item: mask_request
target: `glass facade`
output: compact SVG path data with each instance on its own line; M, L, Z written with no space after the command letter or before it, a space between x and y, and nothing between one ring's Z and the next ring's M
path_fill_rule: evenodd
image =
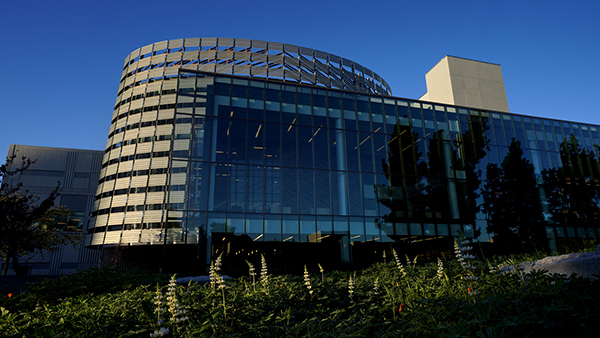
M557 240L568 238L596 239L600 204L600 164L598 160L599 126L479 110L282 81L235 76L180 69L175 77L156 88L146 85L145 93L160 93L142 105L115 112L96 201L95 223L89 244L205 244L206 261L219 250L232 255L281 250L309 255L310 247L334 261L360 261L392 247L411 245L421 254L451 250L452 236L462 235L508 247L555 248Z

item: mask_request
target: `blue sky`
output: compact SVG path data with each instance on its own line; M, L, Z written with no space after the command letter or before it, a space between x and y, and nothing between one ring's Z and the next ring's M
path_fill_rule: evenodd
M223 37L246 38L288 43L321 50L353 60L381 75L391 86L394 96L416 99L426 92L425 73L446 55L450 55L500 64L502 68L510 110L522 114L600 124L600 61L600 1L452 1L325 1L195 1L183 2L147 1L5 1L0 16L0 76L0 116L3 129L0 135L0 153L8 151L9 144L18 144L103 150L106 141L124 59L131 51L148 44L164 40L193 37Z

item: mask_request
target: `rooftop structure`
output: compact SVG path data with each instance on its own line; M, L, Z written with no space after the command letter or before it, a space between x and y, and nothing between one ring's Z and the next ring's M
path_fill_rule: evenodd
M501 112L509 112L508 104L500 65L450 56L446 56L433 68L426 74L427 92L419 100L429 101L447 104Z

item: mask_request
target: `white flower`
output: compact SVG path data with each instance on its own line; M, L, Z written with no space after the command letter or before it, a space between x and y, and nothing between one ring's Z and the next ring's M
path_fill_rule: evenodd
M396 262L397 268L398 268L404 277L406 274L405 270L404 269L402 264L401 264L397 254L393 248L393 255Z
M269 279L267 265L264 255L261 254L261 269L260 278L261 284L263 285L264 291L268 293Z
M352 277L353 276L350 276L349 281L348 289L350 301L353 302L354 284Z
M310 295L312 295L313 292L309 277L309 274L307 270L306 265L304 267L304 283L308 290Z
M163 327L158 330L155 330L153 334L152 332L150 335L150 337L161 337L166 335L170 332L168 328Z
M437 278L442 279L444 270L443 262L438 258L438 267L436 275L437 275Z

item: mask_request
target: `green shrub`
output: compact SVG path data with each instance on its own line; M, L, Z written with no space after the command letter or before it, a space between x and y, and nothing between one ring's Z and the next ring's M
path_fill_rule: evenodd
M581 278L568 278L536 272L526 274L489 272L489 264L469 259L465 261L454 260L437 263L403 265L404 275L394 262L374 264L366 269L354 272L325 272L322 277L320 270L307 268L312 292L307 289L301 270L298 275L269 276L268 290L257 284L255 291L251 277L244 277L227 281L224 289L213 288L210 284L166 287L166 277L134 272L119 274L114 271L96 270L84 271L73 277L32 285L26 293L10 301L10 307L1 304L0 335L84 337L148 337L160 327L169 328L171 336L206 337L274 337L291 336L336 337L545 337L560 334L570 337L600 337L600 281ZM187 306L189 321L157 323L155 299L157 284L162 294L176 296L179 303ZM353 279L353 295L349 297L349 278Z

